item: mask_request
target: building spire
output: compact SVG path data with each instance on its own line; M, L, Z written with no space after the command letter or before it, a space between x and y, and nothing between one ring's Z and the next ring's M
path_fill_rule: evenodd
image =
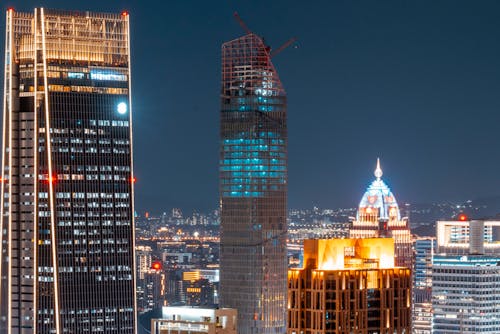
M381 180L379 179L381 178L383 174L382 170L380 166L380 160L381 159L377 158L377 165L375 170L374 173L375 177L376 175L377 180Z

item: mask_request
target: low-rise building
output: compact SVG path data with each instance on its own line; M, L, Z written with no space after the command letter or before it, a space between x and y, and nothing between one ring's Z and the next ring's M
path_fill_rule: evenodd
M237 312L235 309L225 308L219 309L184 307L162 307L162 319L152 319L151 326L151 334L237 334Z

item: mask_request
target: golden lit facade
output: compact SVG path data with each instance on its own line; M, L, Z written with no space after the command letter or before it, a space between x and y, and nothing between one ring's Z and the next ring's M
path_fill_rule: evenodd
M411 313L411 269L394 266L394 241L390 238L368 238L364 239L318 239L304 241L304 269L289 269L288 274L288 334L315 333L348 334L397 334L410 333Z
M37 8L30 13L7 10L6 16L1 193L0 233L1 257L0 333L137 333L135 313L136 308L134 258L132 119L130 91L130 70L129 17L127 13L117 14L49 10Z
M394 195L390 189L381 178L383 174L380 165L379 159L377 159L377 166L374 174L376 178L370 185L363 196L360 202L356 218L353 222L350 232L350 238L366 238L389 237L394 238L395 256L395 262L397 266L411 268L413 259L411 233L407 217L401 218L399 207Z

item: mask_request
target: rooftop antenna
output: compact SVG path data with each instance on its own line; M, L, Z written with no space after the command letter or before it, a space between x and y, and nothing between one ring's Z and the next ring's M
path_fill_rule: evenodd
M235 11L233 14L234 17L239 24L246 33L247 34L251 34L252 32L248 27L243 20L239 15L238 12Z

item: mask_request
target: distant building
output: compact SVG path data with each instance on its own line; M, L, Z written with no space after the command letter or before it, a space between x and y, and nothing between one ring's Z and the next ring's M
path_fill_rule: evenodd
M136 246L136 264L137 276L138 280L143 279L144 279L145 272L146 273L150 271L152 263L152 248L149 246L140 245Z
M166 305L167 301L166 299L167 295L167 285L166 276L159 261L157 261L152 263L152 267L148 271L144 273L142 278L138 279L136 288L137 292L137 308L139 314L153 310Z
M288 334L317 333L345 334L354 333L410 333L411 313L411 269L394 266L394 241L390 238L367 238L363 239L317 239L304 241L304 267L300 269L290 269L288 273Z
M433 256L432 279L433 334L462 333L466 334L479 333L500 333L500 254L484 254L487 250L491 252L492 248L486 248L485 239L490 239L484 235L490 222L472 220L467 222L466 228L460 225L450 224L439 224L437 239L439 244L443 245L446 249L451 250L451 254L437 254ZM444 244L444 240L452 241ZM468 238L467 244L463 239ZM455 247L457 243L460 247ZM462 254L457 255L457 251Z
M470 227L471 221L466 215L462 214L458 216L457 220L443 221L437 221L436 225L437 247L437 253L456 254L468 254L469 250L470 232ZM484 241L483 245L485 254L500 254L500 220L484 220L484 230L483 237Z
M214 309L186 307L163 307L162 312L162 319L152 319L151 324L151 334L237 334L237 311L234 309Z
M412 331L413 334L431 334L432 328L432 257L436 248L436 239L428 237L429 238L420 238L416 239L414 244L415 254L415 259L413 275L414 280L413 285L412 326L413 330Z
M388 237L394 238L395 254L395 262L397 266L412 268L413 256L411 238L411 234L407 218L401 218L398 204L393 194L390 189L381 178L383 174L380 165L379 159L377 159L377 166L374 174L376 178L367 189L360 202L356 218L353 222L350 232L350 238L365 238Z
M491 333L500 333L500 255L434 255L432 300L434 314L433 319L433 334L441 334L458 333L462 334Z

